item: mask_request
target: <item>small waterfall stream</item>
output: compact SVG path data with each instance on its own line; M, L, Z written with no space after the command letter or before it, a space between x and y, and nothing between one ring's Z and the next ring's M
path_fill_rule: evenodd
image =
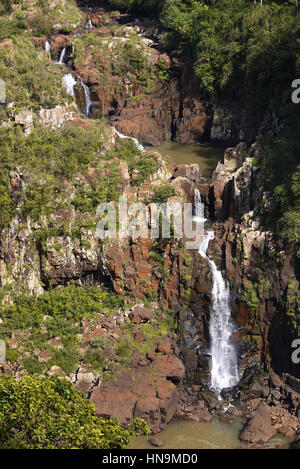
M64 75L62 79L62 83L68 94L74 97L75 95L74 89L74 85L77 83L72 74L71 73L67 73L69 74Z
M51 45L47 39L45 42L45 51L47 52L51 52Z
M211 343L210 348L210 353L212 358L211 381L211 387L220 394L222 389L234 386L239 381L236 351L231 339L234 332L234 325L231 319L230 294L230 290L229 283L223 279L222 274L217 268L215 263L207 254L207 250L210 242L215 236L214 231L209 231L204 236L198 252L209 263L213 278L212 301L212 308L213 312L210 319L209 327L209 331ZM201 202L200 192L195 190L195 204L196 222L199 215L203 219L198 208Z
M91 117L91 114L90 109L92 104L91 95L89 88L83 81L84 80L80 79L81 84L83 87L85 95L85 114L87 118Z
M144 149L143 145L140 144L136 138L130 136L126 136L117 131L115 127L112 127L116 134L120 139L130 139L135 143L137 147L140 151L144 151Z
M58 64L62 65L63 63L64 65L64 60L66 52L67 47L64 47L61 52L60 55L59 59L57 63Z
M86 24L85 29L93 29L93 25L91 19L89 19Z

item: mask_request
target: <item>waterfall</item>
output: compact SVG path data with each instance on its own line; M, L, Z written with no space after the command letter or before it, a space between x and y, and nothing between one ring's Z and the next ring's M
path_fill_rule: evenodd
M212 301L212 308L213 312L210 319L209 330L211 343L210 348L210 353L212 358L211 381L211 387L219 393L222 389L234 386L239 381L236 351L231 339L234 332L234 326L231 319L230 294L230 290L229 283L223 279L221 272L217 268L215 262L207 256L207 250L210 242L215 236L213 231L209 231L204 236L198 252L209 264L213 278ZM197 196L195 192L195 206L197 202Z
M85 114L88 119L91 115L90 110L90 108L92 104L91 96L89 88L86 84L83 83L82 79L80 79L81 84L83 87L85 95L85 106L86 104L85 113Z
M195 211L195 215L193 218L194 221L199 223L203 222L202 223L206 221L206 220L203 215L203 210L201 202L201 198L200 191L197 189L195 189L195 201L194 205Z
M76 83L76 81L71 73L67 73L69 74L64 75L62 79L62 83L68 94L74 97L75 95L74 90L74 86Z
M50 52L51 52L51 45L47 39L45 42L45 51Z
M60 64L64 64L64 60L66 52L67 47L64 47L61 52L60 55L59 59L57 63Z
M115 127L112 127L117 136L122 139L131 139L135 144L140 151L144 151L144 147L140 144L136 138L130 136L126 136L122 134L115 129Z
M88 29L93 29L93 25L91 19L89 19L86 24L85 28Z

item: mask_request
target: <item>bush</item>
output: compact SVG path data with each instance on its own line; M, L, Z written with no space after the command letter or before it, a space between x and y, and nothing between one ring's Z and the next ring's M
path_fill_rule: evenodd
M165 183L154 188L154 194L152 198L153 202L158 203L166 203L169 197L175 196L176 192L175 193L175 188L171 184Z
M157 159L153 156L149 156L145 157L141 151L137 147L133 140L129 139L124 139L119 141L115 147L111 150L107 152L106 157L108 159L118 158L119 159L127 162L128 166L128 170L131 177L133 176L134 171L139 171L135 175L133 179L133 184L137 186L141 184L150 177L150 175L157 171L159 167Z
M110 314L124 304L122 298L113 293L109 293L103 292L100 288L94 287L87 289L73 285L69 285L62 290L51 290L37 297L29 295L19 295L14 298L13 304L1 306L0 311L4 322L0 326L0 336L4 338L10 337L13 331L20 330L28 332L38 330L43 326L47 326L47 333L45 334L44 341L59 335L66 339L75 338L79 332L78 323L85 317L93 317L96 313ZM44 315L49 317L44 321Z
M42 12L38 12L31 22L31 27L32 31L36 36L40 36L49 35L51 32L51 25L49 24L49 20L47 17L46 18Z
M46 370L46 366L44 363L40 363L38 359L35 357L26 357L22 359L22 363L27 372L32 375L41 375Z
M80 357L79 353L75 347L69 347L71 346L65 348L53 351L51 358L47 363L47 365L50 369L52 365L59 366L66 374L74 373L78 367Z
M16 205L22 206L20 214L25 218L29 215L35 220L39 220L44 215L48 215L61 207L66 208L66 199L71 207L70 193L64 181L65 178L75 184L75 176L79 173L85 173L89 164L99 164L99 158L98 153L106 138L105 128L102 121L90 124L88 131L79 127L71 128L52 129L38 125L27 138L18 126L8 129L0 129L0 202L3 209L0 215L0 230L7 226L16 209ZM88 187L86 200L80 190L80 184L74 203L80 209L86 208L93 210L100 201L115 199L121 183L118 170L113 164L110 173L94 182ZM26 190L18 190L18 197L13 202L11 192L9 188L9 173L18 165L23 167L26 180ZM107 169L102 167L99 171L103 174ZM79 197L84 199L82 204ZM60 226L60 232L64 228Z
M4 14L3 15L11 12L13 3L14 3L13 0L0 0L0 14Z
M0 448L5 449L118 449L126 447L129 442L130 435L134 433L134 426L128 430L121 426L117 419L106 420L96 417L94 406L85 398L84 394L75 390L71 383L65 380L57 378L42 378L35 376L25 376L19 381L10 376L0 375ZM150 429L144 423L143 430ZM136 422L138 428L140 428L140 422Z

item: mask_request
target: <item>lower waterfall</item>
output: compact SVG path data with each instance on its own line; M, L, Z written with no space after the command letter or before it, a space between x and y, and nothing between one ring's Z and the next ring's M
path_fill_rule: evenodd
M234 332L234 325L231 319L230 294L230 290L229 283L223 279L222 274L217 268L215 262L207 256L207 250L210 242L215 236L214 231L209 231L204 236L198 251L201 256L206 259L210 267L213 278L212 301L212 312L209 325L210 343L210 353L212 358L211 379L211 388L220 393L222 389L234 386L239 380L237 361L237 354L232 340L232 336ZM199 203L199 195L195 192L195 204ZM196 206L196 216L197 214L197 204Z

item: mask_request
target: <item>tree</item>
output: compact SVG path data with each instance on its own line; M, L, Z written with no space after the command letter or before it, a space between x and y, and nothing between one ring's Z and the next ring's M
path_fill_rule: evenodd
M134 434L134 428L138 427L150 432L148 428L140 418L130 429L125 429L117 419L106 420L101 418L97 418L93 404L86 399L83 393L79 392L66 380L58 378L42 377L25 375L22 379L18 380L10 376L2 375L0 379L0 449L119 449L127 446L130 436Z

